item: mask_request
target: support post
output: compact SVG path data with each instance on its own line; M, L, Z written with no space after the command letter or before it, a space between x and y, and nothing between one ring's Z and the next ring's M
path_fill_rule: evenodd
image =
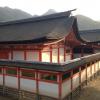
M66 47L64 45L64 63L66 60Z
M72 56L74 56L73 53L73 48L71 48L71 59L75 58Z
M90 62L90 68L91 78L91 82L92 80L92 76L93 78L92 73L92 62Z
M41 63L42 59L42 51L40 49L39 54L39 60Z
M88 82L87 71L87 63L85 67L86 69L86 86Z
M6 75L5 67L3 67L3 96L5 93L5 73Z
M52 46L50 44L50 63L52 63Z
M20 74L21 76L20 68L18 66L17 70L18 82L18 88L19 96L19 100L22 98L20 88Z
M71 72L71 100L73 99L73 69Z
M26 49L24 52L24 60L26 60Z
M58 63L60 63L60 59L59 58L60 58L59 51L59 47L58 45Z
M81 92L81 67L79 67L79 80L80 90Z
M59 99L57 100L62 100L62 74L60 72L58 75L58 82L59 94Z
M38 70L36 70L36 78L35 76L36 80L36 99L34 100L40 100L39 89L39 84L38 77L39 79L38 74Z

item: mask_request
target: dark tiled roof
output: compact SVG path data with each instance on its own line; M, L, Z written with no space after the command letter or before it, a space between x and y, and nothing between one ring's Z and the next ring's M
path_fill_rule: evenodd
M65 12L53 14L45 16L41 16L41 17L25 19L17 21L6 22L4 23L0 23L0 43L13 43L11 42L15 43L18 42L20 43L29 41L33 42L37 42L37 40L43 39L44 42L47 39L60 39L67 35L71 30L73 23L75 19L73 16L70 16L71 11L67 11L69 12Z
M95 42L100 43L100 29L96 29L94 30L84 30L79 32L80 37L83 41L90 42Z

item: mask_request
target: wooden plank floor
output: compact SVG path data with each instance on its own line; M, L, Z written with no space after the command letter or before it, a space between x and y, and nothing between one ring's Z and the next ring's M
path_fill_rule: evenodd
M99 77L95 79L88 83L88 85L83 88L80 96L76 98L78 99L75 100L100 100L100 75Z

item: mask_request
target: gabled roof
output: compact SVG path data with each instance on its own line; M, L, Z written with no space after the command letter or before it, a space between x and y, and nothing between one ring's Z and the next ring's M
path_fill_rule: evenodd
M100 43L100 29L96 29L94 30L84 30L79 32L80 37L83 41L87 42L96 43Z
M73 23L75 19L73 16L70 16L71 12L72 11L66 11L68 12L63 12L49 15L33 18L26 19L15 21L8 22L2 23L0 23L0 43L25 43L30 42L34 43L41 42L39 41L40 39L42 43L43 41L47 41L49 39L61 39L65 37L71 30Z

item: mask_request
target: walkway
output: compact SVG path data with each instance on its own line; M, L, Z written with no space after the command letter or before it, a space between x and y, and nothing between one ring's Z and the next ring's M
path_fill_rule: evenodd
M0 100L10 100L12 99L8 99L7 97L4 97L0 96Z
M78 98L75 99L78 100L100 100L100 75L98 78L88 83L88 85L83 88L81 94ZM4 97L0 97L0 100L10 100L12 99L8 99Z
M80 97L77 98L77 100L100 100L100 75L98 78L88 83L88 85L83 88L81 93Z

